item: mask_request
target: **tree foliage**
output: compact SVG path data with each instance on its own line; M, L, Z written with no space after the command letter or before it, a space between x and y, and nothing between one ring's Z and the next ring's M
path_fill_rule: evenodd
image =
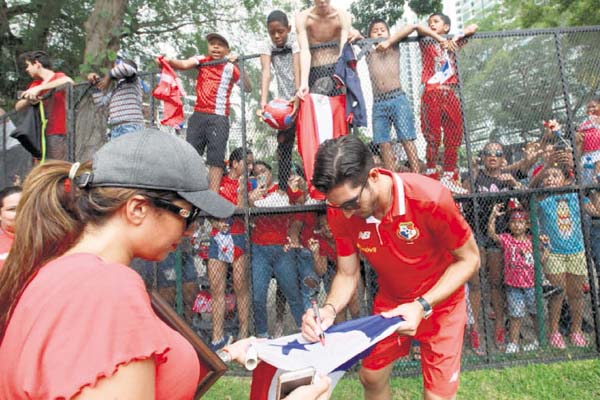
M354 19L353 26L365 35L370 21L376 18L381 18L387 21L389 25L393 25L402 17L405 4L408 4L411 9L419 16L424 16L442 10L442 0L409 0L408 2L404 0L390 1L384 0L357 0L351 6L351 12Z
M583 26L600 25L600 8L597 0L504 0L497 5L483 19L476 21L482 30L494 31L499 30L534 28L544 28L574 26Z
M204 35L213 30L218 30L231 36L233 46L248 42L245 33L238 36L237 32L256 32L264 17L264 8L261 0L221 0L217 3L211 0L0 0L0 86L0 105L12 105L17 90L25 87L29 79L17 63L18 54L32 49L48 51L55 67L74 77L79 77L80 73L108 67L119 51L124 51L143 61L149 61L158 53L170 50L183 57L205 50ZM112 18L110 28L105 27L95 35L106 40L99 42L86 52L91 37L86 33L85 26L93 16L98 20ZM111 14L93 13L96 8L110 8L113 3L126 3L118 21Z

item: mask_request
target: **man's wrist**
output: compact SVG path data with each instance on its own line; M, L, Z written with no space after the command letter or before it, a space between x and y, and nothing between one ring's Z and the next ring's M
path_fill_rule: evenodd
M323 303L322 309L330 309L333 313L333 318L335 319L337 315L337 311L335 306L332 303L328 302L324 304Z
M431 316L433 312L432 308L430 304L427 300L422 297L419 297L414 300L423 308L423 319L427 319Z

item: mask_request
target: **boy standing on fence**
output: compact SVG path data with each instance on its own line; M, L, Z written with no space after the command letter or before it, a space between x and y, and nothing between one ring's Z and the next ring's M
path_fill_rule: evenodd
M241 76L237 63L237 56L231 55L228 41L221 35L217 33L209 33L206 37L208 44L208 56L195 56L185 60L164 59L172 68L180 70L198 69L196 88L197 98L193 113L188 122L187 135L186 140L193 145L200 155L203 155L206 148L206 163L209 167L209 189L218 193L223 172L226 148L229 135L229 122L230 98L234 83L238 82ZM246 74L244 74L242 87L245 92L249 92L253 89ZM201 64L220 60L224 62L206 65Z
M270 13L267 18L267 27L269 38L261 43L258 50L261 63L261 78L260 109L257 114L261 115L267 102L271 77L271 65L277 81L278 98L297 102L295 94L300 82L300 50L294 36L290 34L291 28L287 15L278 9ZM288 129L278 132L277 137L278 146L277 150L278 164L278 176L279 186L283 191L287 191L288 186L287 182L290 174L296 127L293 123Z
M420 46L423 66L422 71L422 82L425 86L421 101L421 121L423 133L427 142L427 148L426 152L427 166L426 175L438 178L437 165L439 148L442 140L442 129L444 150L441 183L455 193L466 193L465 189L460 186L456 180L456 171L458 156L458 149L463 139L463 127L461 103L455 93L455 89L458 83L454 53L450 52L463 44L459 41L466 36L471 35L478 29L477 25L470 25L452 39L452 43L445 49L440 46L421 41ZM451 23L449 17L441 13L434 13L428 19L429 28L436 33L441 35L449 33Z
M396 167L392 148L390 132L393 123L396 134L406 153L411 172L419 173L419 161L414 141L416 137L412 108L401 86L400 77L400 51L398 42L416 30L421 34L430 36L443 45L447 40L428 28L417 25L406 25L390 37L389 25L382 19L375 19L370 22L368 32L369 38L386 38L377 45L374 52L369 52L366 58L373 90L373 97L372 124L374 143L379 144L384 166L388 170L395 171Z
M42 51L30 51L19 55L19 62L33 80L25 92L24 91L15 105L15 109L19 111L31 104L37 104L42 96L49 90L57 88L65 84L73 83L72 79L63 73L52 71L48 54ZM66 135L67 131L66 118L66 107L64 90L60 90L43 102L46 116L48 120L45 132L46 138L46 158L63 160L67 160L67 152Z
M88 81L95 86L95 90L92 94L94 104L98 107L108 107L108 113L109 123L111 127L109 139L113 139L124 134L137 131L143 129L144 119L142 109L142 91L139 80L137 75L138 71L136 63L128 59L117 58L111 70L102 79L97 73L92 73L88 74ZM109 89L112 80L116 81L116 85L110 90Z

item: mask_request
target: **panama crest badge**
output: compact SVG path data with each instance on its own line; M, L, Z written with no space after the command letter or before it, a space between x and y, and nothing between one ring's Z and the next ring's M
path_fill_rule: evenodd
M419 237L419 230L412 221L407 222L401 222L398 226L397 233L399 238L408 241L413 241Z

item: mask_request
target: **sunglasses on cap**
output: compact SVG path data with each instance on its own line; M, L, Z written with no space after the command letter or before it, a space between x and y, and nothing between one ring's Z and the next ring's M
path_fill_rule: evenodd
M188 230L192 224L196 221L200 211L201 210L193 206L192 210L188 210L180 207L166 200L161 199L157 198L150 198L150 201L157 207L171 212L181 217L185 220L185 229Z
M484 150L483 152L484 156L488 156L502 157L504 153L503 152L502 150L491 151L489 150Z
M360 205L359 201L363 191L367 184L368 180L368 174L365 180L358 195L349 200L348 200L343 203L339 205L332 204L328 200L326 203L327 207L337 209L341 209L347 211L354 211L359 209Z

